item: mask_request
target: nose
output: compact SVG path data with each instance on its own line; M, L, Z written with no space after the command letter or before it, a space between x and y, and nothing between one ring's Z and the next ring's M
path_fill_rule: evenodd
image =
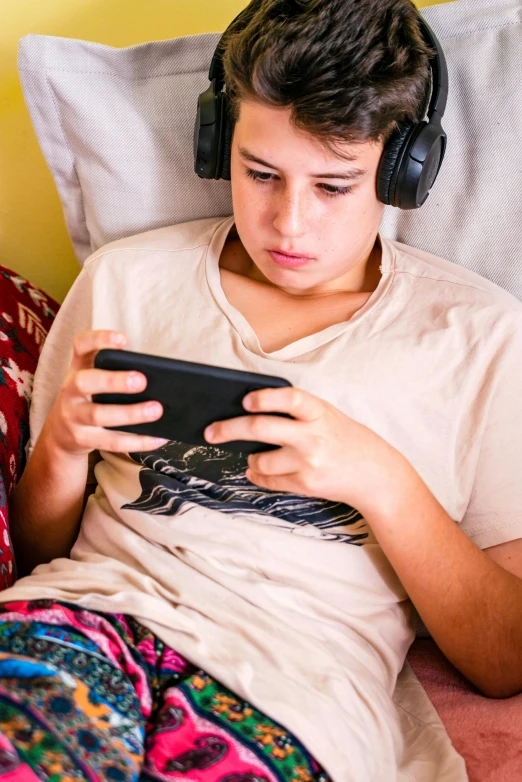
M303 191L294 186L286 185L278 195L273 223L274 228L283 236L294 237L299 236L306 233L308 221L308 209L307 196Z

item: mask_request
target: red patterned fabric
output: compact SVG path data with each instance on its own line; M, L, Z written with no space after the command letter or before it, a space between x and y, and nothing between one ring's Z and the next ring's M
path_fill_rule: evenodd
M16 577L16 571L9 531L8 498L19 478L25 465L25 447L29 434L29 408L34 374L41 349L48 331L59 306L54 300L14 272L0 265L0 589L10 586Z

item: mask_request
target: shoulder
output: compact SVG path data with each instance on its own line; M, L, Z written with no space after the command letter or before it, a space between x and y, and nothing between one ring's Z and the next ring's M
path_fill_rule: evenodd
M216 232L221 227L233 221L233 217L219 217L193 221L177 225L169 226L128 237L112 242L95 251L85 262L84 269L92 272L102 265L110 264L110 266L130 263L134 259L142 262L145 256L148 263L153 263L155 259L163 259L168 258L170 262L177 256L181 258L196 252L204 251L210 244Z
M522 302L501 287L484 277L454 262L396 241L385 239L390 247L393 258L392 268L394 273L405 282L409 281L409 287L412 297L423 298L429 306L452 311L456 316L459 312L469 321L481 321L484 326L489 322L500 320L517 324L519 328L522 324Z

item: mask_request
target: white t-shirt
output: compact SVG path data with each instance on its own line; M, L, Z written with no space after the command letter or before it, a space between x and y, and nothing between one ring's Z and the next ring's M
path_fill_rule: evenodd
M198 448L172 441L155 453L127 455L104 454L95 471L98 487L85 512L80 536L69 560L56 560L2 594L2 600L53 597L74 601L97 610L132 612L166 641L297 734L338 782L415 779L459 782L466 779L464 767L411 671L395 685L413 634L409 601L361 514L345 505L262 490L245 481L245 458L211 446ZM368 426L404 454L454 521L483 549L522 536L522 430L520 392L522 385L522 304L492 283L452 263L382 238L382 280L365 305L352 318L266 354L249 323L228 301L220 284L219 256L234 221L232 217L191 222L116 242L96 252L86 263L62 307L46 341L36 375L31 415L31 449L69 368L74 334L87 329L116 329L126 332L130 350L280 376L333 404L354 419ZM331 625L333 606L342 613L343 645ZM368 712L354 696L354 675L359 696L367 685ZM346 740L363 723L365 738ZM330 692L326 671L335 671ZM326 697L324 716L317 702ZM351 681L351 696L341 689Z
M66 300L49 335L36 376L31 417L31 448L36 440L69 365L73 335L84 329L115 328L128 333L128 349L285 377L293 383L331 402L356 420L370 427L405 455L446 510L477 545L484 548L522 537L522 417L522 304L498 286L468 270L424 252L381 238L383 250L381 282L364 307L349 320L332 326L271 353L263 352L255 333L241 313L229 304L221 286L217 261L234 218L197 221L154 231L107 245L89 259ZM354 514L343 531L359 536L360 515ZM340 530L325 520L329 532Z

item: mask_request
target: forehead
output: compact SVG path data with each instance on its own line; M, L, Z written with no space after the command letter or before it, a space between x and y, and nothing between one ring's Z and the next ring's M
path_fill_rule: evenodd
M382 151L382 143L372 141L337 143L333 145L327 145L320 139L302 129L295 126L292 119L292 109L288 107L274 107L252 100L243 100L240 104L234 135L234 143L237 148L246 148L253 155L266 161L285 161L288 166L293 161L297 164L300 159L312 160L319 166L328 164L329 170L335 163L335 168L341 169L352 163L371 164L374 160L378 160Z

